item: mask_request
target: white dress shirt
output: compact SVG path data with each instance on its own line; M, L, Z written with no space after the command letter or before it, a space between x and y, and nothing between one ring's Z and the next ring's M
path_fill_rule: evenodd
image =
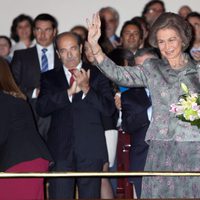
M48 60L48 70L50 70L54 68L54 53L55 53L53 44L52 44L47 47L42 47L41 45L37 44L36 43L37 54L38 52L38 57L40 65L40 69L41 69L41 65L42 55L43 54L42 49L45 48L47 49L46 55ZM36 88L35 88L32 95L32 98L37 98L36 92Z
M147 113L149 121L151 122L152 114L152 106L151 106L147 109ZM150 93L148 89L146 87L145 89L146 93L149 98L150 98Z
M55 53L53 44L52 44L47 47L42 47L41 45L37 44L36 45L37 51L40 64L40 69L41 67L42 62L41 64L42 57L42 53L43 55L42 49L45 48L47 49L46 55L48 60L48 70L50 70L54 68L54 53Z
M68 68L63 65L64 72L67 80L70 86L70 79L72 75L70 71L69 72ZM80 70L82 66L82 60L77 66L76 68L80 71ZM69 96L69 99L71 103L72 101L72 96L73 95ZM83 94L82 99L85 99L83 98L87 95Z

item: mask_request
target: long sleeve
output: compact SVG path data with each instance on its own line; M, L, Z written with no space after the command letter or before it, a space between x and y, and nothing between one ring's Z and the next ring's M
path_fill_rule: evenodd
M107 57L106 57L103 62L97 65L97 66L100 70L104 74L110 79L117 84L120 85L128 87L146 87L148 83L147 73L144 72L146 72L144 67L143 66L125 67L119 66L117 65L111 60Z
M8 106L3 106L6 104L3 102L0 103L1 104L0 107L1 112L0 113L1 113L0 116L0 146L2 146L5 142L8 136L9 131L9 127L12 125L8 122L10 122L10 115L12 111L8 110L7 111Z
M20 57L20 53L19 55L18 51L15 51L11 64L11 69L16 82L20 87L21 80L21 76L22 64Z
M24 79L26 76L23 71L24 71L23 65L24 65L22 56L20 52L19 51L15 51L14 54L11 64L11 70L14 78L17 84L20 88L26 95L29 99L31 99L33 94L33 92L35 88L36 87L31 87L27 86L23 83ZM28 68L25 70L29 70L29 68ZM33 75L34 77L34 74Z
M55 111L64 107L72 103L69 100L67 92L67 89L54 90L53 88L55 87L45 74L42 74L41 79L41 87L39 96L37 101L36 110L39 115L43 117L45 117L49 115Z
M36 47L32 47L34 48L31 48L20 50L15 51L13 59L11 65L11 69L16 82L20 88L28 97L30 100L32 97L32 95L35 88L39 88L40 86L40 74L41 74L40 70L40 66L37 52Z

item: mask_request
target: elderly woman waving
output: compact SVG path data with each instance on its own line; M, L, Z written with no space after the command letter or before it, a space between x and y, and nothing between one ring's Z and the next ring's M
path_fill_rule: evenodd
M200 92L200 66L191 60L184 51L189 45L191 38L191 30L189 25L179 16L173 13L163 13L156 21L153 25L150 34L149 43L160 50L163 59L152 59L146 60L142 66L130 67L121 67L112 62L102 51L98 44L98 40L100 36L100 20L98 14L94 15L90 23L88 19L88 29L89 27L88 41L92 48L95 58L98 63L97 66L106 76L119 85L130 87L147 87L151 94L153 112L152 121L146 135L146 141L149 145L149 150L145 167L145 171L200 171L200 130L188 120L178 118L176 114L170 111L171 106L179 102L180 96L189 95L184 93L180 85L186 86L187 90L197 94ZM200 177L167 177L163 176L159 177L154 176L152 177L144 177L142 185L142 198L191 198L200 197ZM199 108L197 104L197 114Z

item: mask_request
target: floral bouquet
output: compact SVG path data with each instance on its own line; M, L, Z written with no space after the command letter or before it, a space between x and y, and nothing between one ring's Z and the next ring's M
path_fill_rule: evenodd
M200 130L200 96L199 94L190 92L187 87L184 83L181 83L181 87L184 93L184 94L180 96L178 103L172 104L171 107L170 112L175 113L175 114L179 119L183 121L188 122L192 125L197 126Z

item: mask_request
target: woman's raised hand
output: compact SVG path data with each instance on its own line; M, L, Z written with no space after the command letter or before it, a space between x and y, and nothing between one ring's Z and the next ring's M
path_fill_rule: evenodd
M98 46L98 41L101 35L101 23L99 13L95 13L97 14L93 14L91 22L88 18L87 20L88 32L88 41L90 44L92 48L96 46L97 44Z

